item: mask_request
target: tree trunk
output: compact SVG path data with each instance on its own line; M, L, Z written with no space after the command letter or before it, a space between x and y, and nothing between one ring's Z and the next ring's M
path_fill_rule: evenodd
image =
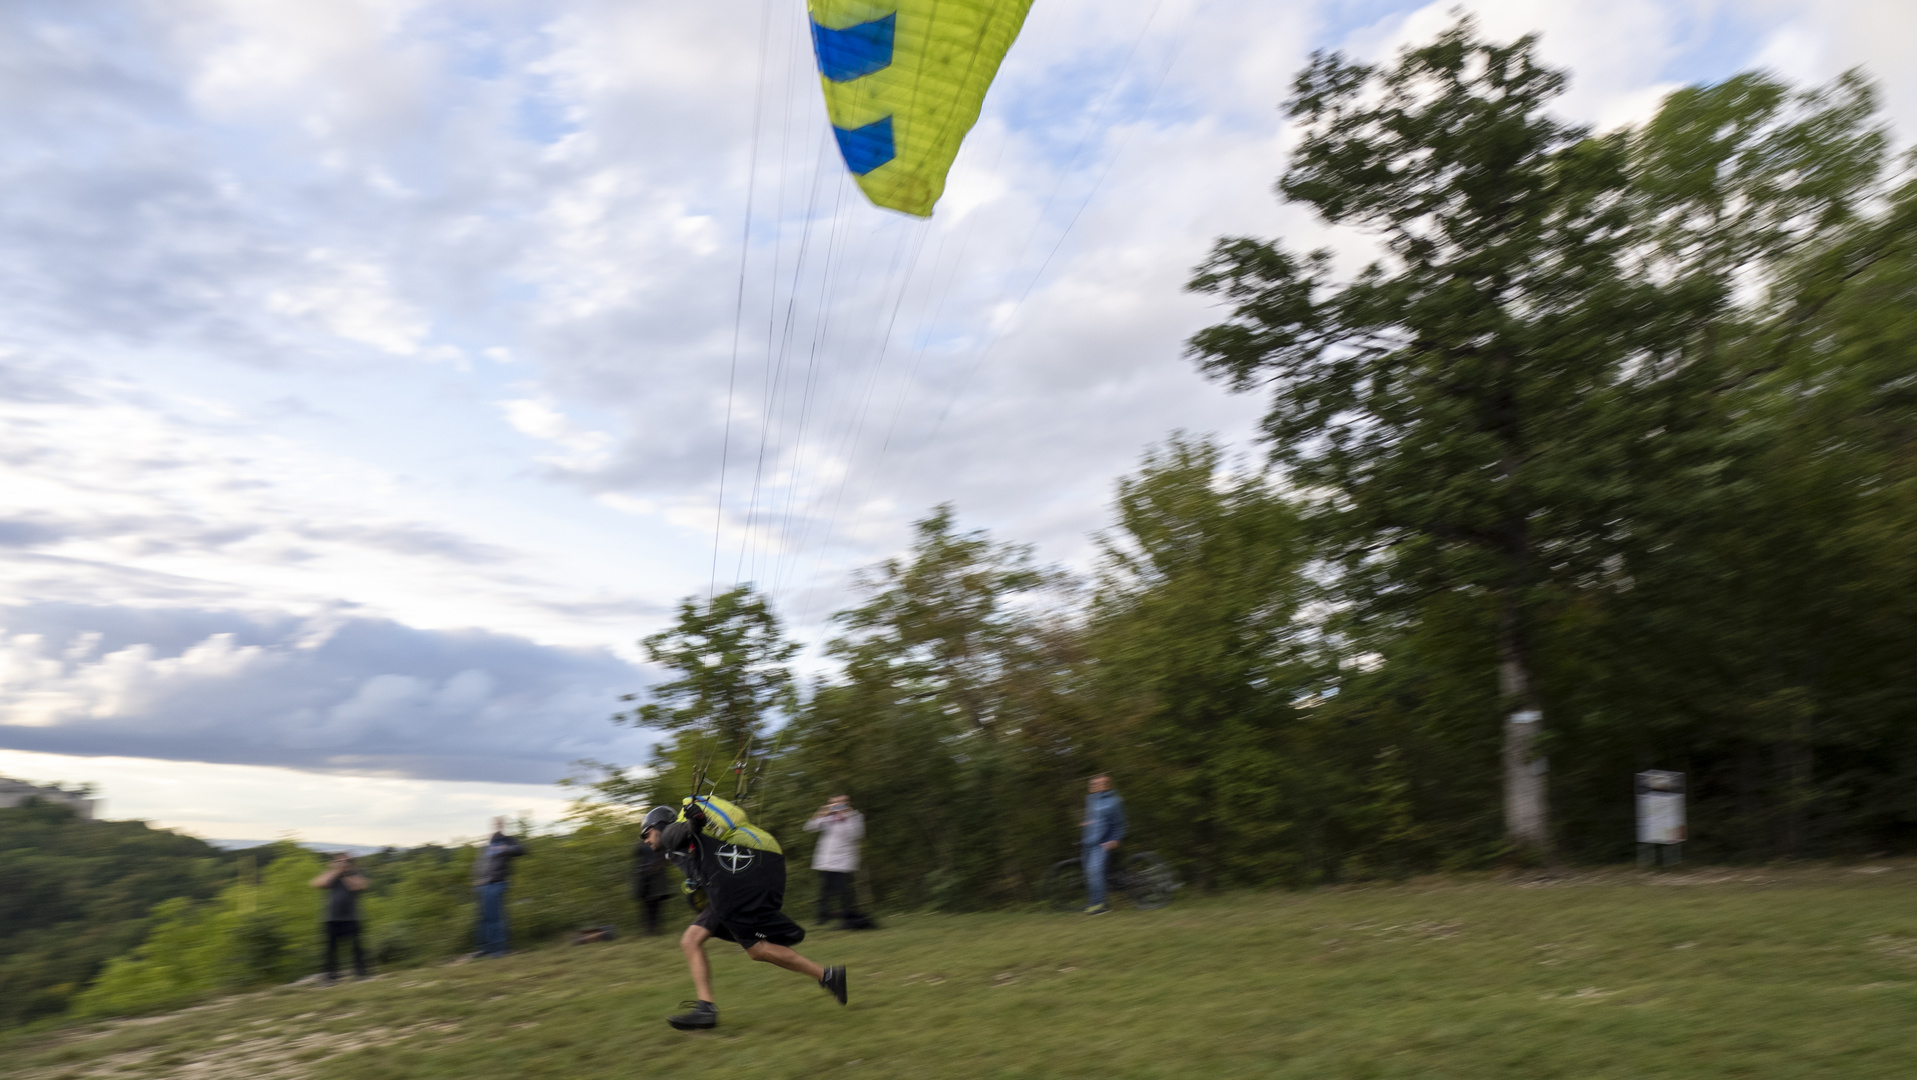
M1516 600L1507 594L1500 601L1498 634L1500 689L1506 713L1503 754L1506 840L1520 856L1541 860L1551 857L1547 779L1548 763L1536 750L1543 715L1534 691Z

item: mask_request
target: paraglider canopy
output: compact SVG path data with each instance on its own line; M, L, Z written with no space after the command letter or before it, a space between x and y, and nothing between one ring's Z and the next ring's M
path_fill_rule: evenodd
M967 132L977 120L986 93L1003 58L1022 27L1032 0L808 0L811 28L829 116L845 163L873 204L922 217L930 215L945 186L946 175Z

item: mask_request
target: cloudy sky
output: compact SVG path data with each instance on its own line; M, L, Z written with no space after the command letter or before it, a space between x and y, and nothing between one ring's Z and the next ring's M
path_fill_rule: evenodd
M1057 561L1082 561L1115 477L1174 428L1247 440L1258 402L1226 396L1179 359L1180 342L1212 314L1179 287L1216 235L1244 232L1361 251L1269 195L1289 138L1276 104L1312 48L1379 57L1441 29L1456 4L1247 0L1038 0L929 223L865 205L831 148L798 0L11 0L0 17L0 775L100 784L110 817L144 817L209 836L401 843L473 835L495 811L556 816L568 761L642 761L648 738L607 722L616 695L649 681L634 645L683 596L742 579L769 589L799 633L815 639L855 568L897 551L912 520L937 503ZM1539 30L1546 57L1575 71L1564 113L1602 127L1642 118L1670 88L1760 66L1807 83L1867 65L1905 142L1917 128L1917 9L1904 0L1504 0L1465 4L1498 37Z

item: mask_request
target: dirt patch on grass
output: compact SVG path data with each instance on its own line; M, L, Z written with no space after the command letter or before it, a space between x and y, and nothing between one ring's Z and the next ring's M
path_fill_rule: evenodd
M312 1065L344 1052L385 1046L419 1037L449 1033L459 1028L459 1021L440 1021L396 1027L377 1027L350 1032L313 1032L264 1035L221 1035L205 1048L191 1051L175 1047L160 1047L113 1054L79 1065L67 1063L20 1075L22 1080L85 1080L97 1077L121 1077L131 1074L153 1077L177 1077L198 1080L301 1080L310 1075Z
M1904 960L1917 959L1917 938L1889 935L1879 935L1870 939L1868 943L1882 955L1888 958Z

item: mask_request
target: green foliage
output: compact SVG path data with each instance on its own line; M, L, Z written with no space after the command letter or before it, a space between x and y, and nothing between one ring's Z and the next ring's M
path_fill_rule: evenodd
M138 949L109 963L96 982L74 1000L74 1011L81 1016L147 1012L186 1002L210 992L290 980L313 970L311 950L294 948L294 942L311 942L317 931L318 892L308 882L325 867L321 856L281 841L257 876L244 875L223 889L217 898L197 903L180 897L155 908L152 930Z
M981 532L959 532L949 506L916 523L910 557L889 560L859 576L861 603L835 616L844 631L827 649L844 666L841 677L818 686L791 736L794 749L781 764L785 819L767 822L790 830L831 794L847 793L868 817L866 883L888 904L960 908L1025 899L1047 863L1068 851L1070 758L1058 753L1074 707L1055 682L1069 671L1070 638L1048 610L1065 584L1055 573L1033 565L1029 549L995 542Z
M473 947L474 905L471 882L473 857L472 848L449 848L432 845L357 860L371 885L361 898L363 942L374 970L426 962L468 951ZM531 855L514 861L515 888L524 883L528 870L537 870ZM317 898L306 922L299 929L303 943L315 931L320 910Z
M292 981L319 971L324 893L310 884L326 865L323 857L285 842L246 857L271 857L257 877L243 874L209 900L174 899L155 908L145 943L108 964L98 980L76 998L73 1011L82 1016L124 1015L177 1007L216 993ZM636 822L628 808L580 803L561 834L527 837L528 854L517 860L507 903L516 945L553 940L590 925L632 926L635 921L626 884ZM404 851L389 850L356 860L371 886L361 896L362 940L371 966L380 969L437 961L471 949L476 915L471 882L474 849L428 846Z
M629 887L632 849L639 839L637 827L640 816L632 808L578 803L557 834L529 838L527 856L516 860L511 897L514 936L526 942L549 940L584 927L610 924L623 927L636 925ZM461 901L470 904L469 893L462 892ZM470 858L465 869L470 879Z
M1188 875L1203 884L1270 881L1274 860L1298 867L1299 816L1321 791L1325 777L1299 774L1312 724L1297 702L1314 679L1311 642L1298 611L1312 592L1304 572L1310 552L1295 509L1263 474L1230 472L1218 445L1175 436L1165 447L1148 451L1139 473L1118 482L1115 529L1104 537L1102 571L1087 624L1087 665L1101 720L1084 750L1122 783L1135 829L1181 840L1170 854Z
M1582 767L1559 782L1593 803L1603 774L1664 761L1692 773L1693 833L1699 853L1718 857L1876 850L1906 846L1917 833L1917 812L1908 779L1917 760L1909 719L1917 708L1907 598L1917 584L1912 511L1917 508L1909 433L1917 428L1917 401L1910 390L1917 334L1909 305L1917 293L1917 205L1909 189L1892 193L1884 213L1851 223L1834 242L1800 253L1785 292L1734 353L1741 367L1714 396L1718 454L1704 475L1645 489L1642 538L1620 558L1617 582L1560 622L1552 648L1562 656L1561 692L1580 720L1563 739ZM1573 837L1620 829L1624 810L1571 823ZM1589 857L1619 854L1619 845L1584 842Z
M678 677L649 689L651 700L628 713L617 714L616 720L676 733L689 731L714 738L734 756L759 734L768 712L789 712L794 702L791 677L786 665L798 646L785 640L771 608L747 583L716 595L703 605L694 597L682 601L677 624L642 641L649 660L678 673Z
M1268 389L1265 435L1338 567L1333 593L1389 665L1426 636L1416 625L1482 604L1498 683L1482 717L1449 717L1459 729L1492 722L1496 709L1554 718L1550 725L1510 723L1503 753L1510 842L1548 849L1541 774L1552 750L1628 773L1616 753L1589 757L1590 737L1620 735L1601 715L1632 714L1626 757L1702 744L1703 727L1736 727L1731 743L1767 743L1792 760L1786 802L1811 804L1810 728L1758 736L1778 702L1807 702L1804 657L1783 657L1819 609L1824 642L1849 610L1838 551L1823 552L1830 513L1847 516L1859 465L1812 439L1778 453L1813 387L1781 385L1774 374L1817 345L1815 324L1848 309L1838 298L1908 230L1900 213L1874 216L1885 143L1868 83L1854 74L1805 94L1755 74L1675 93L1643 128L1594 135L1550 116L1565 76L1537 64L1529 37L1505 46L1481 41L1468 20L1383 68L1320 54L1300 77L1289 107L1305 134L1278 190L1332 222L1370 231L1388 255L1340 285L1327 252L1300 258L1273 241L1223 239L1190 284L1233 304L1228 320L1191 338L1191 355L1235 390ZM1648 705L1696 733L1658 746L1641 721ZM1727 588L1729 574L1778 574L1778 589ZM1588 685L1627 674L1636 694ZM1491 677L1448 668L1430 673L1440 681ZM1652 581L1688 595L1680 609ZM1727 691L1711 704L1699 699L1713 682ZM1890 348L1909 367L1909 338Z
M197 839L151 828L139 821L110 822L81 820L70 807L33 802L18 808L0 809L0 961L0 1027L60 1013L112 957L136 946L146 932L152 907L169 899L210 897L234 873L234 858Z

